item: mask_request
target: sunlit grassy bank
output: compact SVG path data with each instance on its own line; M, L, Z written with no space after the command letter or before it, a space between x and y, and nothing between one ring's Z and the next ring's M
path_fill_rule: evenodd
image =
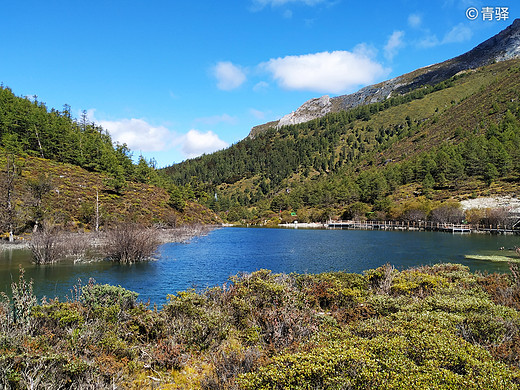
M0 307L0 386L8 390L40 385L44 388L157 388L253 389L434 388L464 388L511 389L520 387L520 274L516 265L511 266L512 274L473 275L465 266L452 264L437 265L398 271L388 265L359 275L339 272L318 274L274 274L267 270L231 277L229 284L200 292L185 291L169 296L167 304L159 310L137 301L137 294L119 287L91 283L73 288L68 302L46 301L37 304L30 284L22 277L14 285L13 299L4 298Z

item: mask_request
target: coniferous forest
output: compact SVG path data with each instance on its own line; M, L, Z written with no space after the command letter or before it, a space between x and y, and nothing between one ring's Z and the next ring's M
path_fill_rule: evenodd
M144 164L148 167L154 163L145 160L136 165L132 162L131 151L124 145L118 144L114 145L110 136L103 128L89 121L85 110L79 120L72 118L69 105L64 105L63 110L49 109L36 98L32 99L17 97L8 87L1 87L0 92L0 133L1 145L8 151L16 154L27 153L28 155L76 165L89 171L106 173L115 179L120 180L150 181L150 169L143 169Z

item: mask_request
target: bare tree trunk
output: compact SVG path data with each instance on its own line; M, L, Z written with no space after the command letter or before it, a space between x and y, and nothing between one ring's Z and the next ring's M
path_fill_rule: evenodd
M42 147L36 125L34 125L35 134L36 136L40 151L40 154L43 159L44 157L43 149Z
M13 232L14 228L14 208L13 204L14 190L14 180L16 173L16 168L14 162L14 157L11 162L12 157L7 155L6 160L6 192L7 197L6 201L7 221L7 225L9 236L9 242L14 242L14 236Z
M99 232L99 192L97 189L96 194L96 208L95 225L95 231L98 232Z

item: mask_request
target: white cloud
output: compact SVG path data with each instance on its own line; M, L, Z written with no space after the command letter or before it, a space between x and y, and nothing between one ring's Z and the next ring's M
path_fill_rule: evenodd
M229 146L226 142L220 139L217 134L210 131L203 133L197 130L193 129L183 136L182 145L182 151L187 158L193 158L201 155L205 153L211 153Z
M214 125L220 123L226 123L231 125L235 125L238 121L237 117L233 117L225 113L224 114L207 117L199 118L195 119L195 122L198 122L210 125Z
M473 33L471 29L467 26L461 23L454 27L444 36L443 43L456 43L463 42L468 40L472 38Z
M413 28L419 28L422 23L422 17L418 14L410 14L408 18L408 25Z
M88 120L98 124L108 131L113 141L121 144L126 143L129 148L133 151L146 152L167 152L172 150L172 148L179 149L188 158L196 157L204 153L210 153L225 148L228 144L211 131L203 132L193 129L182 135L176 134L172 132L167 128L163 126L153 126L142 119L123 119L115 121L97 120L94 117L95 109L91 109L87 111ZM203 122L233 121L237 119L225 114L218 116L199 119Z
M441 43L437 37L436 35L430 35L426 36L418 42L418 46L422 48L430 48L438 45Z
M404 32L405 31L394 31L390 37L389 38L387 43L384 48L385 56L390 62L397 53L400 48L404 46L403 42Z
M365 43L360 43L355 46L353 50L353 53L357 54L359 56L363 56L371 58L375 58L376 57L378 53L377 49L373 46L372 45L368 45Z
M222 90L226 90L226 91L235 89L239 87L243 84L246 79L245 72L239 67L228 61L227 61L217 63L213 70L215 76L217 80L217 87Z
M385 68L380 64L372 60L370 51L363 45L352 52L344 51L325 52L296 56L288 56L281 58L272 59L260 65L260 67L269 71L282 88L294 90L305 90L322 93L344 93L360 85L372 83L379 78L388 74L389 70Z
M453 43L458 43L466 41L470 39L473 35L473 31L467 26L461 23L452 28L452 29L445 34L442 40L438 39L437 35L429 35L424 38L419 42L419 46L423 48L430 48L436 46Z
M132 119L124 119L116 121L99 121L98 123L109 132L113 140L122 144L126 143L129 148L133 150L139 150L144 152L159 151L167 149L173 141L173 135L165 126L154 126L141 119L130 118ZM93 118L93 109L92 116Z

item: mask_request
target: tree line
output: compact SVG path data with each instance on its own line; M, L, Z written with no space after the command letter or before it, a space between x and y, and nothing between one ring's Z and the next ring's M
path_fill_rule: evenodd
M453 86L454 81L465 76L461 75L442 82L434 86L427 86L400 96L389 98L383 102L375 103L336 113L330 113L324 117L300 124L285 126L279 129L271 128L257 135L253 138L249 137L233 145L227 149L193 159L165 168L166 173L178 184L190 183L195 179L206 184L217 185L224 183L232 184L244 178L261 175L271 182L273 186L277 186L287 177L303 168L324 172L336 170L346 163L356 161L361 154L373 149L372 145L375 138L379 144L385 145L410 134L410 130L414 130L412 121L408 118L405 129L403 125L378 129L377 137L373 128L354 129L354 121L369 121L373 115L388 109L423 97L431 93ZM348 145L338 150L338 143L346 140Z

